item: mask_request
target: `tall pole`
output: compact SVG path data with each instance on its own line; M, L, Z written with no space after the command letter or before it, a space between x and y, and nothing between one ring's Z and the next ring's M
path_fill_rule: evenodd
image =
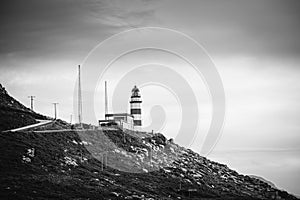
M106 115L108 114L108 105L107 92L107 83L105 80L105 119L107 119Z
M31 99L30 100L31 110L33 110L33 103L35 96L29 96L27 97Z
M80 65L78 65L78 119L80 127L82 127L82 101L81 86L81 76L80 69Z
M57 119L57 104L59 103L53 103L54 107L54 118Z

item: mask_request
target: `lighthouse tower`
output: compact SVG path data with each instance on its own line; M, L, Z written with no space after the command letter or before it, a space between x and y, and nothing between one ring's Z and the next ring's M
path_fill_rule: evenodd
M130 102L130 106L131 110L130 109L130 114L134 116L134 127L137 129L141 129L142 124L141 117L141 104L142 102L139 89L135 86L134 87L132 90L132 93Z

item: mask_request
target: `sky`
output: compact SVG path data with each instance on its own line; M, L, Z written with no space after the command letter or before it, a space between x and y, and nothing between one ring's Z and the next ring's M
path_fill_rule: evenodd
M300 151L299 147L300 139L300 92L300 39L300 2L296 0L213 0L209 1L145 0L89 0L53 0L49 1L33 0L21 1L11 0L2 2L0 9L0 82L8 91L13 96L25 105L30 106L29 95L35 95L34 110L53 117L53 102L58 102L58 116L66 121L75 120L73 101L77 75L77 65L83 63L89 53L101 42L120 32L142 27L160 27L174 30L187 35L199 43L205 50L214 64L223 83L226 100L226 117L221 137L208 158L224 163L241 173L259 175L273 182L279 187L300 196ZM135 82L134 78L138 75L146 79L151 72L159 81L167 76L168 83L175 87L174 92L187 82L198 104L178 105L178 98L191 97L189 93L172 94L171 89L156 84L140 85L143 98L143 114L145 126L151 124L157 118L167 119L163 129L168 137L175 137L174 133L178 126L177 121L183 121L180 115L185 110L197 107L200 114L200 132L188 146L199 153L210 124L212 112L212 103L204 81L200 80L198 85L193 84L199 77L192 78L194 73L188 70L189 66L177 57L171 56L167 53L152 50L131 53L114 62L102 80L98 82L97 96L99 100L97 118L103 116L103 79L109 80L109 96L112 102L117 99L115 104L127 102L115 111L120 113L127 104L131 88ZM132 65L132 61L144 66L138 71L129 71L125 78L120 71ZM118 90L117 96L111 93L118 83L123 83L124 92ZM112 45L104 54L112 50L127 49L126 45L122 47ZM169 48L183 47L184 43L167 44ZM82 84L86 88L87 79L83 75ZM176 78L179 73L184 79ZM154 94L161 98L153 98ZM156 69L161 73L155 74ZM159 39L159 43L165 42ZM124 91L128 91L127 97ZM87 120L89 116L83 116Z

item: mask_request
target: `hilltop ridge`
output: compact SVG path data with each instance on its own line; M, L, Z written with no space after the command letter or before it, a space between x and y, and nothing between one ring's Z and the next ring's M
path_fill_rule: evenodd
M249 200L260 199L264 200L273 199L298 199L284 191L279 190L261 180L240 174L224 165L210 160L190 150L176 144L160 133L148 134L138 137L136 133L119 129L99 130L71 130L69 124L58 119L51 124L19 132L0 132L0 199L141 199L145 200L162 199L168 200L177 199L198 199L223 200L244 199ZM8 106L10 98L4 97L7 93L1 91L1 102L6 108L3 117L16 115L22 109L25 117L32 116L32 118L39 116L16 103L12 103ZM17 125L24 122L18 122L19 118L13 118L7 117L7 122Z

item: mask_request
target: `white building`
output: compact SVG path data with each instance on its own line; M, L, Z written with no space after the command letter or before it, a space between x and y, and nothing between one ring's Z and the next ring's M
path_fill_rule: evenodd
M103 120L99 120L99 125L102 127L118 127L123 129L134 130L141 130L142 123L141 114L141 104L142 102L140 92L139 90L135 85L132 91L130 103L130 114L126 113L105 114L105 119Z
M117 113L113 114L106 114L105 116L105 120L99 120L99 125L102 126L118 126L123 129L133 130L134 128L134 123L133 116L127 113Z

